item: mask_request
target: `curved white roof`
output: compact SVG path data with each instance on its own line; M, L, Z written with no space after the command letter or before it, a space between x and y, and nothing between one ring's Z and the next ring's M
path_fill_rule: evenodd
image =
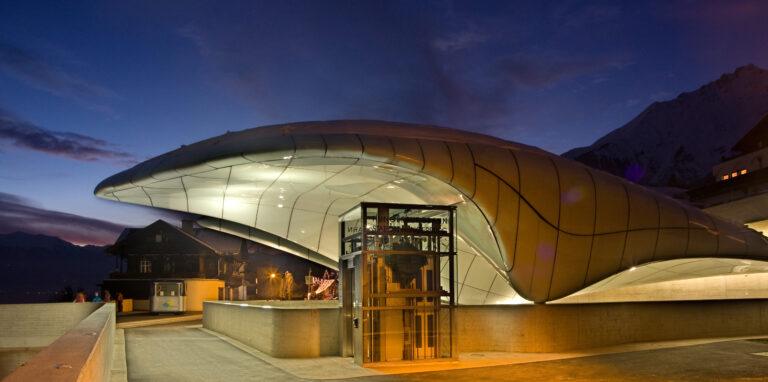
M563 297L634 266L663 260L683 258L727 258L768 260L768 245L761 234L725 221L624 180L536 148L480 134L440 127L376 121L324 121L268 126L222 135L161 155L102 181L94 194L109 199L205 215L200 224L268 243L328 265L336 264L339 250L338 215L362 201L458 206L460 303L476 304L509 301L516 293L532 301L547 301Z

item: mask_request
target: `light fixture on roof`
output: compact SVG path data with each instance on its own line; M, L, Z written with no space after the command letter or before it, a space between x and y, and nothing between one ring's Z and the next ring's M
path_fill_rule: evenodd
M277 207L279 208L283 208L283 204L278 204Z

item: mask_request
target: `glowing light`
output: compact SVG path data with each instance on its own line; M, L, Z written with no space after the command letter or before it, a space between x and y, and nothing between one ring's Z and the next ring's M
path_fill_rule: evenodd
M284 199L284 196L283 195L279 195L279 199Z
M738 175L738 173L736 172L732 172L731 175L732 179L733 177L737 177Z
M727 180L731 177L727 174L724 174L722 179L725 180Z
M274 274L273 272L270 276L270 278L275 278L276 276L275 272Z
M635 270L638 269L634 266L629 269L630 272Z
M518 295L515 296L515 297L502 300L496 302L497 305L517 305L528 304L532 304L532 302L525 299Z
M239 306L244 307L250 306L248 304L242 303L240 304L239 305Z
M742 169L740 172L740 175L743 175L747 173L747 170L746 169Z
M286 160L290 159L293 157L291 156L283 156L283 159Z
M277 207L279 208L283 208L283 204L278 204Z
M389 185L385 188L392 189L396 188L395 187L394 185Z

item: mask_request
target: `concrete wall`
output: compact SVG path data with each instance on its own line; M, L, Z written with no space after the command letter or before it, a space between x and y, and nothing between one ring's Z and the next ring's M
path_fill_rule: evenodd
M768 300L725 300L717 301L639 302L625 303L575 304L499 306L462 306L457 310L458 352L489 351L522 352L556 352L629 343L698 338L730 337L768 334Z
M8 304L0 305L0 378L5 377L22 364L71 329L86 317L102 305L98 303L49 303L45 304Z
M7 377L3 382L22 381L108 381L113 353L113 343L115 327L115 304L94 304L100 307L59 338L26 362L23 366L18 368ZM85 305L70 303L70 305Z
M42 347L47 346L71 329L103 304L97 303L68 303L20 304L6 304L0 305L0 349L7 348Z
M218 289L224 287L225 285L224 281L213 279L185 279L186 296L185 303L185 311L203 311L203 302L207 300L218 300Z
M273 357L288 358L301 358L340 355L339 324L340 309L338 301L295 301L241 302L205 301L203 311L203 327L221 333L255 348Z
M735 337L768 334L768 299L744 299L740 300L676 301L579 304L469 306L457 307L457 338L458 352L500 351L505 352L560 352L630 343L702 338ZM203 314L203 327L227 335L272 356L288 358L314 357L340 354L339 327L340 309L337 303L302 307L305 302L230 303L209 301L205 303Z

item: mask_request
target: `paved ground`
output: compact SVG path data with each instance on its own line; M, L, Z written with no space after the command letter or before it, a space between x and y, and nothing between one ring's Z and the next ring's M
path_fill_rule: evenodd
M390 381L475 381L479 380L502 381L516 380L527 381L768 381L768 356L753 353L768 353L768 343L749 341L730 341L680 347L600 355L558 360L489 367L392 375L379 375L355 379L369 382ZM156 327L125 329L128 381L306 381L257 357L254 352L234 345L198 327L190 327L188 323L177 323ZM333 378L331 366L319 374L326 378Z
M189 328L182 326L159 327L125 329L126 357L128 372L128 381L260 381L264 380L277 381L290 381L298 379L219 339L196 328Z
M732 341L664 349L584 357L571 359L481 368L398 375L378 376L366 378L368 382L389 381L436 381L449 380L453 382L468 381L655 381L768 381L768 356L753 355L753 353L768 352L768 345L749 341Z

